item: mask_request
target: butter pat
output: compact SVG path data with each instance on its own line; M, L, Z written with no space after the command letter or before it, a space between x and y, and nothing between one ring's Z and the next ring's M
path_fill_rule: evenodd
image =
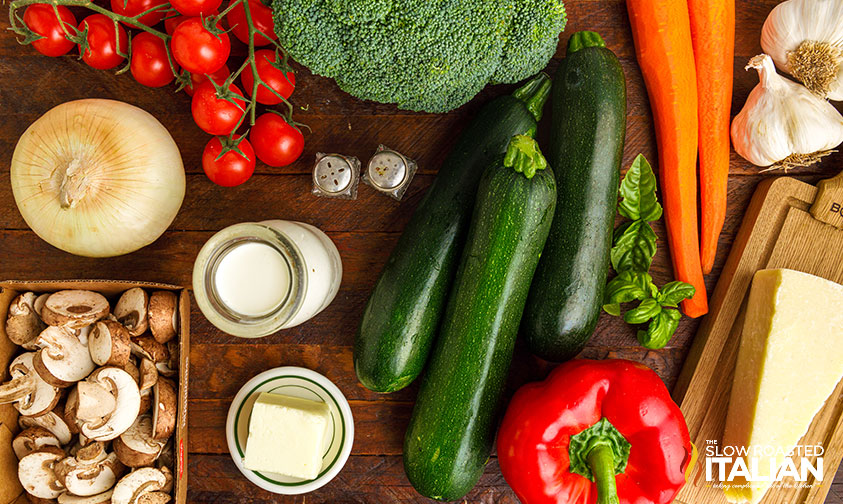
M739 476L732 481L723 481L725 496L729 502L754 504L760 501L777 476L789 453L807 431L812 421L843 376L843 286L815 276L791 270L777 269L757 271L752 282L740 344L724 434L723 447L745 447L750 451L742 458L749 471L749 477ZM738 468L736 462L727 469L726 478ZM800 457L797 452L794 462L798 470Z
M310 400L264 392L259 395L251 412L244 464L247 469L264 472L269 472L309 480L315 479L319 475L322 465L322 453L327 429L330 422L330 412L327 404Z

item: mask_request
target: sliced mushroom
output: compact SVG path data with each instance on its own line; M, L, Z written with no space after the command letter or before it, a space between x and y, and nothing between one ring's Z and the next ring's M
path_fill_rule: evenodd
M13 439L12 444L13 450L19 460L33 452L37 451L48 446L61 447L61 444L57 437L49 431L41 427L31 427L22 431Z
M148 412L151 410L153 398L153 388L143 390L140 392L141 400L139 411L139 414L143 414Z
M151 466L157 459L162 452L165 445L164 441L157 440L152 437L152 419L150 415L141 415L135 421L131 427L113 442L113 448L119 460L125 465L133 468Z
M111 502L113 490L109 488L109 490L98 495L82 497L83 496L78 496L68 493L61 494L58 498L58 504L110 504Z
M51 326L46 329L36 338L35 343L40 349L36 354L33 361L34 367L43 380L54 386L62 388L71 386L89 375L96 367L87 348L74 333L63 327Z
M89 337L88 346L93 362L100 366L107 365L112 365L120 367L124 367L128 364L131 353L131 343L128 330L121 323L108 320L96 322L91 331Z
M64 290L52 294L47 298L41 311L42 320L49 325L56 326L64 326L73 329L78 329L91 324L105 317L109 312L109 304L105 297L98 293L84 290Z
M167 504L171 500L171 496L167 493L162 491L160 492L152 492L146 493L140 496L137 500L138 504Z
M148 359L144 358L140 361L139 372L139 387L142 391L150 389L157 383L159 374L154 362Z
M174 467L175 465L174 452L174 439L171 437L165 444L159 457L156 462L156 466L163 471L165 468Z
M54 408L60 399L59 389L44 381L36 371L33 363L36 353L28 352L20 355L13 360L10 366L11 380L0 386L0 404L13 403L21 415L34 416L45 414Z
M82 434L94 440L101 441L112 440L124 432L131 426L138 414L140 406L140 392L137 384L130 374L120 368L112 367L104 367L96 370L83 382L77 384L78 407L76 409L76 420ZM104 397L103 390L112 396L114 400L114 408L109 408L106 414L98 416L103 410L94 407L82 409L83 403L87 404L87 398L83 398L84 394L89 397Z
M18 467L18 476L21 484L27 493L37 498L44 499L55 499L66 490L58 480L54 470L55 464L65 456L62 450L50 446L41 450L31 453L20 460Z
M141 288L135 287L124 292L119 299L114 310L114 314L118 321L126 327L132 337L138 336L144 333L148 327L148 320L147 313L149 301L149 297L145 291Z
M61 445L66 445L71 441L76 425L70 426L63 417L64 407L60 403L51 411L37 417L27 416L20 416L18 422L22 429L26 429L36 427L45 429L55 436Z
M30 350L35 349L31 343L40 333L46 326L41 320L35 308L36 294L32 292L28 292L19 295L14 299L9 307L8 316L5 327L7 336L11 342L24 348Z
M34 302L34 307L35 311L39 318L41 317L41 312L45 304L47 299L52 293L43 293L38 295Z
M118 481L114 488L112 499L112 504L139 504L143 496L147 494L161 492L166 483L166 475L158 469L150 467L136 469Z
M168 379L159 379L153 388L153 438L160 440L166 440L173 432L175 428L177 413L177 394L174 385Z
M141 358L146 358L156 363L165 362L169 361L170 355L167 346L157 341L150 335L143 335L132 340L132 353Z
M73 393L68 396L68 406L77 422L82 421L95 421L111 414L117 406L117 399L108 389L96 382L88 381L81 381L77 385Z
M177 335L178 327L178 299L175 293L171 291L156 291L150 296L148 313L149 327L154 338L161 343L166 343L171 340Z
M75 456L64 458L55 465L55 473L60 483L71 493L78 496L91 496L100 494L112 488L125 469L118 459L115 453L106 453L104 444L97 442L88 445L78 450Z
M174 479L172 471L166 466L159 466L158 468L164 473L165 477L165 482L164 486L161 491L167 493L172 493L174 486Z

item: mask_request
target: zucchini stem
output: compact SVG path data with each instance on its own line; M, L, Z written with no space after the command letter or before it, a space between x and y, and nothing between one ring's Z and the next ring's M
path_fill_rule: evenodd
M511 168L520 173L523 173L526 178L530 179L535 175L538 170L542 170L546 168L547 164L546 160L542 154L536 141L528 135L515 135L511 140L507 148L503 163L506 168Z
M512 96L525 103L526 107L534 117L537 123L541 120L544 106L549 96L551 88L551 79L545 72L541 72L535 76L513 92ZM535 134L535 130L531 133Z

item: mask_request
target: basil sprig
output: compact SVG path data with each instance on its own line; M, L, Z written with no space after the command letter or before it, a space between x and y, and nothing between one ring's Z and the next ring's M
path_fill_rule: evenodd
M615 230L610 257L612 266L618 275L607 284L603 309L611 315L621 316L621 304L638 301L638 305L622 314L628 324L642 325L650 322L645 330L639 330L636 337L645 348L656 349L664 347L676 331L681 315L676 308L680 302L693 296L695 291L692 285L679 281L669 282L660 289L656 286L648 272L657 249L657 237L649 223L661 218L663 210L657 199L656 192L657 183L652 168L644 156L639 153L620 185L619 193L621 199L618 205L618 213L628 219Z

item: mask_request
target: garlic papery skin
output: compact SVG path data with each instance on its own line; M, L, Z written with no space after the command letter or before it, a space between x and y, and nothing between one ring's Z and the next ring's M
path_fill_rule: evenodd
M843 142L843 116L827 101L817 96L803 86L777 74L774 64L770 56L763 54L751 59L746 69L754 68L758 71L760 82L751 92L743 108L732 121L731 130L732 143L736 152L755 165L764 167L773 165L784 168L811 165Z
M777 5L769 14L762 28L761 45L764 52L770 55L778 68L793 76L818 95L834 100L843 100L843 0L787 0Z
M12 157L10 179L16 203L25 221L37 235L55 247L74 254L92 257L107 257L129 253L154 241L168 228L181 206L185 191L185 174L179 150L166 128L151 115L141 109L119 101L89 99L69 102L56 106L34 122L20 137Z

